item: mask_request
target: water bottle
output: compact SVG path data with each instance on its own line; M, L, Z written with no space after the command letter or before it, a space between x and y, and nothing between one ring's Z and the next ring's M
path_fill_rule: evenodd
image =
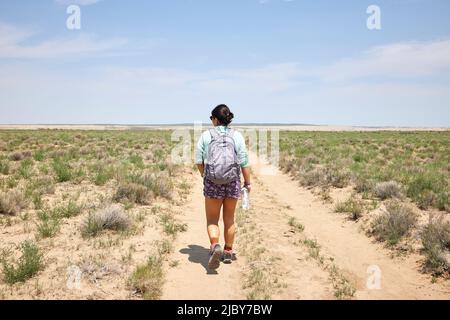
M241 191L242 193L242 209L244 210L248 210L250 208L249 197L249 193L246 187L243 187Z

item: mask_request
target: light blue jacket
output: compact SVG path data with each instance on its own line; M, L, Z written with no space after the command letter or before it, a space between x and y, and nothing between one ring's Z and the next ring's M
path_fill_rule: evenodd
M248 167L249 165L248 154L247 149L245 144L245 140L241 133L235 130L233 137L235 143L235 147L239 163L242 168ZM208 131L203 132L201 136L198 141L196 151L196 164L206 164L206 162L208 147L212 139L211 134L208 129ZM218 126L214 128L222 135L230 131L230 128L223 126Z

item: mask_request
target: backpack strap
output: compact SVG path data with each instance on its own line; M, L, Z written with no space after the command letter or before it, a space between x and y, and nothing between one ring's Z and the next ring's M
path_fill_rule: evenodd
M211 128L210 130L209 128L209 131L211 135L213 140L215 140L221 137L220 136L220 135L215 128Z
M235 131L232 127L229 131L229 132L226 133L227 135L234 139L234 133Z

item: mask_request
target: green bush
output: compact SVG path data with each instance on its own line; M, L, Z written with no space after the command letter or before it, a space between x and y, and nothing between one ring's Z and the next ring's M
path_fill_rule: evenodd
M353 220L357 220L361 217L364 210L364 207L362 202L352 198L349 199L343 202L338 202L335 207L335 212L340 213L346 213L350 214L350 218Z
M33 156L35 161L37 161L41 162L45 160L45 152L43 150L39 150L35 152L34 156Z
M67 204L59 206L54 209L54 214L55 216L59 216L61 218L70 218L79 215L82 211L83 210L83 206L82 205L78 205L73 199L69 200Z
M57 177L57 181L60 182L66 182L71 180L72 178L72 173L70 168L68 164L60 159L55 159L53 163L53 168Z
M13 284L19 282L24 282L32 277L43 268L43 256L40 252L36 244L30 241L25 241L20 244L21 257L16 263L12 263L8 261L5 257L2 257L2 260L4 281L9 284Z
M131 289L138 293L142 295L144 299L151 300L157 300L161 298L162 294L162 289L164 282L163 261L161 256L151 256L148 260L146 264L140 265L136 267L129 280L129 285Z
M7 175L9 174L10 168L9 161L7 160L1 160L0 163L0 174Z
M60 224L60 218L59 216L54 214L54 212L50 212L43 210L45 211L40 211L38 214L39 221L37 224L37 229L38 237L41 238L50 238L55 236L59 230Z

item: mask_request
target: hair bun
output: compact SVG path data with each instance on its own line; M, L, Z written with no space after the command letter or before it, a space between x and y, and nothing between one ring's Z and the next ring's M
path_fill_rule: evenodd
M223 125L228 126L232 121L234 117L234 115L229 109L226 105L222 104L216 107L212 112L212 116L218 120L221 125Z

